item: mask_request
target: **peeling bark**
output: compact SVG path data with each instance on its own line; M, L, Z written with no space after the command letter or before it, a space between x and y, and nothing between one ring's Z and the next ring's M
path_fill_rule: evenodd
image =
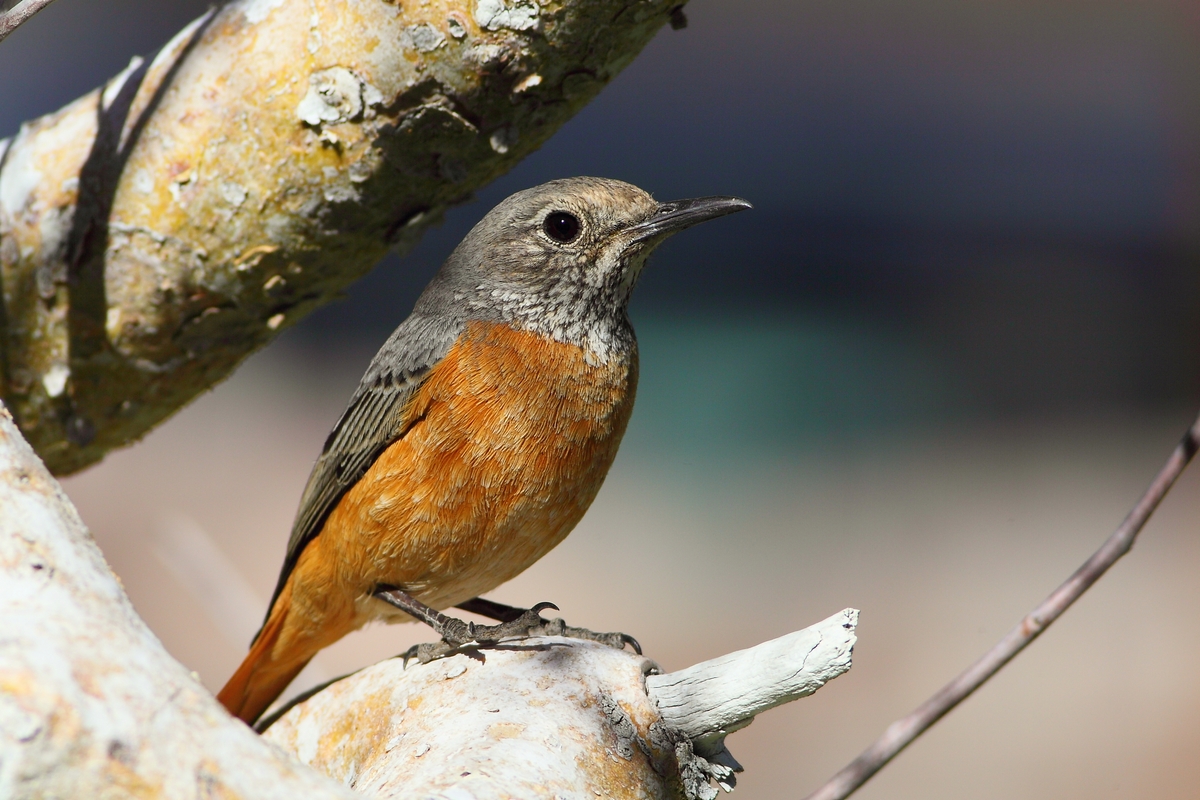
M634 57L679 6L677 0L439 0L419 4L369 0L235 0L193 23L150 60L137 60L104 87L24 127L11 141L0 142L0 284L3 290L0 349L2 395L31 443L56 474L76 471L138 437L232 370L242 359L366 272L391 247L405 252L444 211L536 149Z

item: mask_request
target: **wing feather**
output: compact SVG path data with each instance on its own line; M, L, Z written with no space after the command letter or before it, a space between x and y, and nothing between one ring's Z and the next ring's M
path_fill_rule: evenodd
M345 493L361 478L384 450L404 435L413 420L405 420L405 413L412 397L457 336L458 329L433 329L410 318L392 336L375 357L350 402L328 437L308 479L294 523L280 575L267 612L268 616L304 549L319 533L329 515Z

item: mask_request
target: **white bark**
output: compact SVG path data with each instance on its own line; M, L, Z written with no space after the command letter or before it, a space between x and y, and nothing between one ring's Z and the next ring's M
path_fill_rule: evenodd
M846 609L808 628L745 650L737 651L666 675L652 675L646 678L647 691L655 700L665 722L695 743L700 752L726 734L747 726L757 714L812 693L850 668L858 610Z
M263 735L306 763L370 797L395 798L611 797L674 797L662 775L672 774L673 742L652 743L647 732L658 716L643 687L643 672L653 666L648 660L590 642L547 636L422 664L395 659L381 662L333 685L288 712Z
M849 668L858 612L848 609L801 632L662 676L650 660L590 642L554 637L514 641L493 649L472 650L424 665L393 658L339 681L286 713L264 735L304 762L371 796L399 800L436 797L488 799L510 797L711 798L717 793L710 780L732 788L739 767L722 744L725 733L747 725L756 713L809 694Z
M226 714L198 681L170 656L136 614L71 504L16 429L6 410L0 405L0 796L9 800L52 798L109 798L133 796L163 798L352 798L354 794L290 760Z

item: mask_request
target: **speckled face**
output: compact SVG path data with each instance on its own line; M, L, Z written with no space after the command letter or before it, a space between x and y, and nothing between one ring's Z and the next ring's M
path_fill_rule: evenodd
M634 338L625 313L632 290L650 252L665 238L687 226L749 206L736 198L706 198L662 204L635 186L616 180L582 177L554 181L512 195L487 214L466 237L444 266L434 290L470 318L502 321L515 328L537 332L560 342L577 344L602 361L633 346Z
M533 330L560 341L578 344L602 357L633 342L625 312L635 280L655 242L633 242L629 230L652 215L659 205L644 191L623 182L595 179L571 179L541 186L510 197L490 213L476 229L489 234L487 250L477 266L480 282L469 304L477 310L496 313L515 327Z

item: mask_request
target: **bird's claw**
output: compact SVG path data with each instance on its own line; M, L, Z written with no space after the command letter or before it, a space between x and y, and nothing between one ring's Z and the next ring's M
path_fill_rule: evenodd
M596 642L620 650L629 645L639 656L643 653L640 644L633 636L619 632L594 632L587 629L568 626L562 618L547 619L541 618L541 612L548 609L559 610L554 603L540 602L513 619L493 625L483 625L443 616L435 622L427 620L442 637L440 642L416 644L400 656L406 665L411 658L423 664L444 657L466 644L493 645L503 640L525 638L533 636L559 636Z
M514 620L493 625L478 625L472 622L465 625L466 638L456 641L450 638L443 632L443 640L459 645L472 641L482 644L491 644L504 639L525 637L542 628L548 622L540 616L540 612L547 609L559 610L557 606L548 602L542 602L527 610Z
M400 655L406 667L408 660L414 659L423 664L446 656L464 645L474 642L483 645L491 645L505 639L518 638L541 634L541 629L550 622L540 617L540 612L547 609L559 610L553 603L542 602L523 612L515 619L494 625L481 625L449 617L439 620L435 628L436 632L442 635L442 641L414 645Z
M415 660L422 665L441 658L452 653L458 647L443 641L415 644L399 656L406 668L409 660Z
M536 632L541 635L551 635L593 641L620 650L629 645L638 655L642 655L642 649L640 644L633 636L620 632L595 632L587 629L568 626L563 619L554 619L547 622L541 631Z

